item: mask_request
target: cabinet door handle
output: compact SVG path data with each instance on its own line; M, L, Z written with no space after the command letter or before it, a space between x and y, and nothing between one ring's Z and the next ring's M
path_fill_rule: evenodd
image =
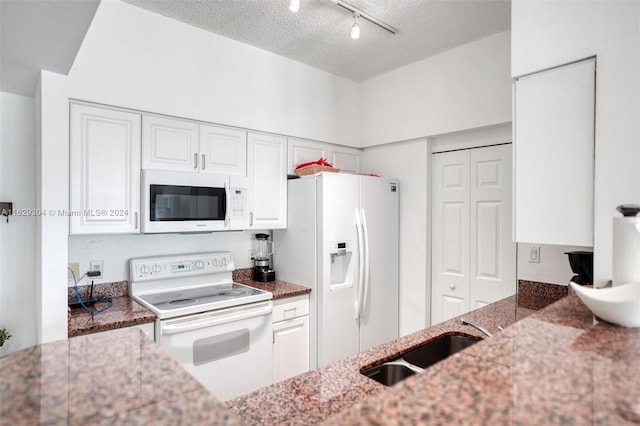
M297 309L298 308L294 307L289 309L284 309L284 318L287 319L294 318L296 313Z
M205 160L205 154L202 154L202 166L201 164L202 170L204 170L206 165Z
M450 283L449 287L450 287L451 290L455 290L456 286L456 284L454 283Z
M253 226L253 212L250 212L249 215L250 219L249 226Z
M194 169L197 169L197 162L198 158L196 157L198 157L197 153L194 153Z
M134 215L135 229L137 230L139 226L139 217L138 212L135 212Z

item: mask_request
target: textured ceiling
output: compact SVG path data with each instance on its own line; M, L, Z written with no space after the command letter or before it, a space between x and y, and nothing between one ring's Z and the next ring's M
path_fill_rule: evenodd
M288 9L289 0L123 0L128 3L209 31L280 55L355 81L362 81L466 43L510 29L510 0L345 0L349 4L398 29L399 33L394 35L360 18L361 38L353 41L349 36L353 20L351 14L330 0L301 0L300 12L294 13Z

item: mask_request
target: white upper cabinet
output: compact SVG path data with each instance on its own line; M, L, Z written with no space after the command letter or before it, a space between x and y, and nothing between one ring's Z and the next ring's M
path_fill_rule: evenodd
M362 150L341 146L329 145L329 150L328 161L335 167L340 169L340 172L357 174L361 173Z
M248 164L249 196L250 229L286 229L287 195L287 139L281 136L256 133L249 132L247 156Z
M143 120L142 169L151 169L181 171L197 171L199 162L198 153L198 124L190 121L158 116L144 115Z
M141 114L95 107L81 104L71 104L70 121L70 205L71 213L70 222L70 234L139 233L140 182Z
M287 174L295 174L295 168L299 165L305 163L319 160L321 158L328 158L328 153L329 145L325 143L293 138L288 138L288 159Z
M287 172L290 174L295 174L295 167L303 163L315 161L321 158L324 158L335 167L340 169L340 172L349 173L361 173L362 151L359 149L313 141L294 138L288 138L288 159Z
M220 126L206 125L200 125L200 140L199 144L200 168L201 172L214 174L246 176L247 172L247 131Z
M144 115L143 122L142 169L149 169L196 172L214 174L246 176L246 131L222 126L202 124L188 120L150 115Z
M519 242L593 247L594 176L595 60L590 59L522 77L516 80L514 90L515 182L515 240Z

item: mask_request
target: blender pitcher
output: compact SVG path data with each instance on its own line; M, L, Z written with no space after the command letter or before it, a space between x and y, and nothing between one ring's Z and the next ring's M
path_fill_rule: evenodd
M270 257L273 253L273 242L269 240L269 234L259 233L255 234L254 251L254 255L253 260L254 264L253 269L253 278L255 281L266 282L275 281L275 271L271 268L270 261Z

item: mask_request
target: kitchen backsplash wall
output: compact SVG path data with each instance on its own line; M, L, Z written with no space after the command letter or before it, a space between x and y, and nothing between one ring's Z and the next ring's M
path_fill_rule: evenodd
M93 260L102 260L104 264L104 273L102 278L93 280L97 283L129 280L129 259L135 257L180 254L211 251L232 251L236 269L250 267L249 251L253 248L254 232L244 231L236 232L218 232L207 234L159 234L69 236L69 244L68 263L79 262L80 276L89 269L89 262ZM90 284L86 278L78 284Z
M571 269L568 261L568 257L564 252L582 250L592 251L592 248L533 244L519 243L517 255L517 278L520 280L526 280L553 284L568 285L569 281L574 274ZM529 251L532 246L540 247L539 263L529 263Z

